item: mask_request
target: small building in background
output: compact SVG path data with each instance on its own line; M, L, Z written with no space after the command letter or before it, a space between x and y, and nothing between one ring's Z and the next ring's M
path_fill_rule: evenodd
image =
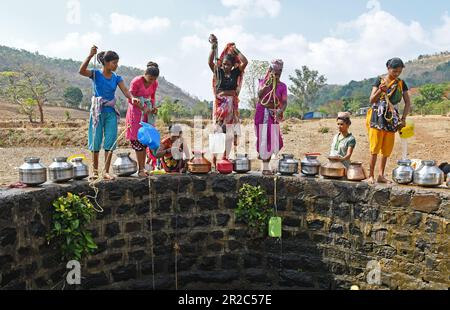
M362 109L361 107L357 113L357 116L363 116L367 115L368 109L369 111L370 107L363 107Z
M321 112L309 112L305 114L303 118L305 120L317 119L321 119L327 116L325 115Z

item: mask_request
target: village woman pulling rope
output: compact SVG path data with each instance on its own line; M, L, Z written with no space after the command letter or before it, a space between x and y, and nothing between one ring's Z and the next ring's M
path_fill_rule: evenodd
M234 146L237 147L237 140L240 133L239 104L239 95L243 80L244 70L248 64L248 60L236 47L234 43L229 43L224 50L219 58L218 55L218 42L216 36L212 34L209 39L212 48L209 57L209 67L214 74L213 81L213 88L215 99L213 113L213 118L215 119L216 129L217 132L223 132L227 134L226 147L224 158L228 158L234 140ZM217 159L214 158L214 165Z
M93 93L88 136L88 146L93 155L93 174L92 179L99 179L99 154L102 144L105 151L105 163L103 180L111 180L115 179L109 173L111 163L112 155L117 143L118 133L118 125L120 121L120 114L117 109L115 92L118 86L125 97L136 104L140 103L139 99L132 96L125 84L123 78L115 73L118 67L119 55L113 51L102 52L97 55L97 61L103 65L103 70L94 69L89 71L88 67L91 60L97 53L97 47L93 46L87 58L82 64L79 70L80 75L90 78L93 84Z
M257 150L259 155L259 159L263 161L263 175L273 175L273 172L270 168L270 162L272 155L276 155L283 147L283 141L280 129L280 123L283 119L283 115L287 107L288 102L287 85L280 81L284 64L282 60L273 60L264 80L260 80L259 91L259 101L256 107L256 112L254 120L257 139Z

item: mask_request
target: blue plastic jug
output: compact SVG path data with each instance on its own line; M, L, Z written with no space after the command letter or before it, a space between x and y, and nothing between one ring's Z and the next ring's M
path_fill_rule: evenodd
M158 130L156 128L149 124L141 121L140 125L143 126L139 129L138 134L138 138L139 142L148 147L152 150L157 150L160 146L160 134Z

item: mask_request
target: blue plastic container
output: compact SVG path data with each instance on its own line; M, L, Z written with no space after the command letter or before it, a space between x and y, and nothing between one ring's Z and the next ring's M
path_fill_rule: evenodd
M138 141L152 150L157 150L160 146L160 134L158 130L156 128L149 124L144 122L141 122L141 127L138 132Z

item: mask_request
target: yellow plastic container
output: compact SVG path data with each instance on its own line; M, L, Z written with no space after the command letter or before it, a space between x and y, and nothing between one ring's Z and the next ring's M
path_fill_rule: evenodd
M76 154L71 156L70 156L67 161L69 162L73 161L71 160L77 158L82 158L84 162L88 161L87 156L86 158L85 154Z
M406 121L406 125L399 133L401 138L403 139L407 139L412 138L415 134L415 126L413 121L412 120L408 120Z
M165 170L153 170L155 171L151 171L150 174L153 175L163 175L167 174Z

